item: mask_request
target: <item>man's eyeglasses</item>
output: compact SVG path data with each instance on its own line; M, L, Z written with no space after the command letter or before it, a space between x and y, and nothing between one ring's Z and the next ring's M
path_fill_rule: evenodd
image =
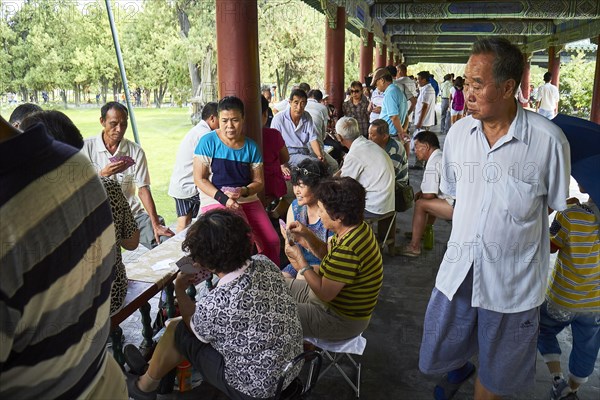
M304 168L294 167L292 167L291 170L294 174L295 173L299 175L308 176L310 175L315 176L320 176L320 174L316 173L315 173Z
M351 93L356 94L354 93L359 93L362 91L358 89L351 89L350 92Z

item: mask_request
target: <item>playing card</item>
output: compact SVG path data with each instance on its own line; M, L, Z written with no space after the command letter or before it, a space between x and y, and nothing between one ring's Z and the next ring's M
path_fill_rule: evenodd
M114 162L118 162L122 161L126 163L127 167L128 168L136 163L134 159L129 156L125 155L118 155L109 158L109 161Z
M193 260L188 256L184 256L175 263L179 268L181 272L188 274L195 274L194 283L195 284L199 283L208 279L212 276L212 272L196 263L195 267Z
M239 187L235 187L223 186L222 188L221 186L221 191L226 192L230 192L236 194L240 194L241 192L241 188Z

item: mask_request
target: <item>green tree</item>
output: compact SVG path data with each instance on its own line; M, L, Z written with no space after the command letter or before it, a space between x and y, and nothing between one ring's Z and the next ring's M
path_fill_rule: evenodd
M560 93L559 112L570 115L578 116L589 120L591 110L593 82L595 62L585 61L585 53L581 51L576 54L571 56L570 62L561 64L560 68L559 89Z
M280 96L286 96L291 82L305 81L314 86L322 87L324 79L324 71L325 19L323 15L299 0L274 0L259 3L258 9L259 25L259 49L261 78L263 82L276 82Z

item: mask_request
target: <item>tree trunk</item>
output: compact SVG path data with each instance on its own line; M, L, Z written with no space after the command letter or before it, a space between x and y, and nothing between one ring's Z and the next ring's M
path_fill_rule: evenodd
M216 89L214 85L212 62L213 50L212 46L208 45L206 50L205 55L202 61L202 81L199 95L200 95L202 104L206 104L208 102L215 101L218 97Z
M100 81L101 83L101 90L102 104L105 104L107 101L108 86L109 82L108 79L103 77Z
M162 103L168 86L168 82L163 83L160 84L158 89L154 89L154 93L155 103L157 108L161 108Z
M144 88L145 102L145 106L146 108L149 107L150 101L151 90L146 88Z
M113 80L113 86L112 84L113 92L113 101L118 102L120 101L120 94L122 91L122 86L121 82L120 77L118 77Z
M289 83L291 80L289 65L285 64L284 66L283 77L280 76L278 68L276 70L277 88L279 92L279 99L280 101L285 99L287 95L287 90Z
M21 87L20 90L22 99L25 103L29 101L28 96L28 91L26 87Z
M68 102L67 101L67 97L66 90L62 89L60 90L60 94L64 104L64 108L67 109Z
M197 63L191 60L188 60L188 69L192 86L192 96L200 96L201 87L200 89L201 83L200 72ZM183 3L177 2L176 7L177 16L180 30L180 35L187 40L189 33L190 27L191 25L186 11L183 7ZM188 4L185 1L184 4Z
M75 106L78 107L80 106L80 88L78 84L75 84L73 88L74 90L74 98Z

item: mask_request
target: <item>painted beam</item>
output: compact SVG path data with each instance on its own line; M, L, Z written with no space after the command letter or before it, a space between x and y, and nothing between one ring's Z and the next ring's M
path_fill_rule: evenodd
M420 62L435 63L440 63L445 64L447 63L466 64L469 56L465 55L466 56L443 57L437 56L439 57L421 57L417 56L407 57L405 56L404 60L407 65L412 65L416 64Z
M393 35L419 35L423 34L463 35L475 34L490 35L501 35L505 36L514 35L550 35L555 33L555 26L553 22L549 21L515 21L510 22L480 21L448 21L432 23L387 23L384 30L386 34Z
M572 42L589 38L597 37L600 30L600 20L596 20L586 23L574 25L570 23L562 24L557 26L557 32L553 35L545 37L529 40L525 49L528 53L547 49L551 45L561 45Z
M505 19L523 18L532 19L579 19L586 20L600 18L600 2L589 0L560 0L540 1L532 0L504 1L500 2L484 1L415 2L407 3L377 3L372 8L372 16L383 20L390 19L415 19L424 20L453 19L457 18L464 19L480 19L484 18Z
M466 35L450 35L448 36L436 34L437 35L395 35L391 37L391 43L397 43L399 47L404 44L449 44L466 44L470 45L478 40L479 36L470 34ZM512 43L519 45L527 44L527 38L524 36L511 36L510 39ZM485 36L487 35L480 35Z

